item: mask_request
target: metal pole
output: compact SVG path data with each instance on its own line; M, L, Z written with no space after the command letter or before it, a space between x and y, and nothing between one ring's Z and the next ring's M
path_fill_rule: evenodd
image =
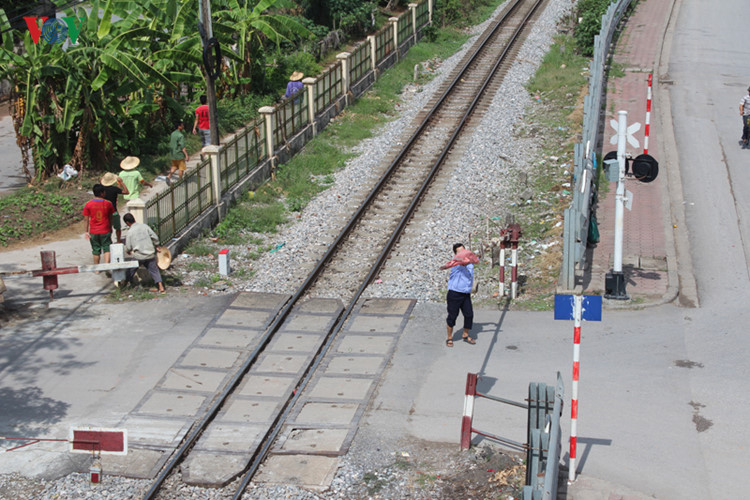
M578 414L578 391L579 369L580 346L582 313L582 295L574 295L574 336L573 367L571 395L571 422L570 445L570 459L569 474L568 478L569 482L575 481L576 473L577 422Z
M499 297L504 297L506 293L505 288L505 243L501 242L499 257Z
M207 68L203 68L204 75L206 80L206 94L209 111L210 136L212 145L219 145L218 119L216 101L215 85L213 75L208 72ZM199 0L199 18L205 29L206 37L203 41L204 51L208 41L213 38L210 0ZM214 62L221 67L222 61L219 60Z
M616 191L615 214L614 264L612 269L616 273L622 273L623 234L624 230L625 188L624 180L625 176L626 154L627 113L627 112L622 110L618 112L619 121L618 126L618 143L617 156L619 164L619 177Z
M649 74L648 79L647 106L646 117L645 121L644 144L644 149L643 154L648 154L649 135L650 129L650 115L651 111L652 91L652 74Z
M517 298L517 294L518 262L517 258L518 250L518 243L513 241L511 252L511 293L510 295L511 299Z

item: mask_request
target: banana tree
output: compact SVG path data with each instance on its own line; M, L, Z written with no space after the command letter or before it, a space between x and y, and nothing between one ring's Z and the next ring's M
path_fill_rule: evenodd
M253 86L256 92L264 92L265 66L264 68L265 53L269 45L275 45L278 50L280 43L310 36L309 30L293 17L278 13L279 9L295 7L287 0L219 0L214 2L216 23L214 25L215 32L231 36L236 45L235 53L240 61L234 68L234 78L239 83L237 90L247 94Z

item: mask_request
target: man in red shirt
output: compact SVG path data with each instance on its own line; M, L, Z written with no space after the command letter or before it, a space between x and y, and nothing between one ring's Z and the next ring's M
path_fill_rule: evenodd
M83 209L83 214L85 221L86 238L89 239L92 249L93 258L94 264L100 264L100 255L103 254L104 258L104 263L109 263L110 259L110 254L111 234L112 230L111 223L111 217L115 210L111 202L105 199L106 190L101 184L97 184L92 188L95 198L86 203Z
M207 99L206 95L201 95L200 98L201 105L196 108L195 115L196 115L192 132L196 134L196 129L199 130L203 148L211 143L210 138L210 127L209 108L207 105ZM201 154L201 162L203 159L203 155Z

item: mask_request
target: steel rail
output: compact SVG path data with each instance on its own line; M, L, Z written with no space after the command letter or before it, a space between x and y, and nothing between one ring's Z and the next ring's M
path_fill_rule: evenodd
M206 412L198 424L193 426L180 447L164 467L144 496L144 500L153 500L166 480L218 413L226 400L238 385L299 301L315 282L335 253L338 247L349 235L428 124L491 39L510 15L517 9L524 0L517 0L504 13L454 78L390 165L374 187L302 284L281 310L266 331L255 348L236 371ZM283 422L335 338L355 306L357 301L381 267L446 157L448 153L496 72L531 16L545 0L537 0L534 6L519 25L465 114L425 180L378 258L347 308L338 318L336 325L329 332L324 343L319 349L312 364L308 366L302 380L275 420L272 430L265 435L262 448L256 453L253 462L244 477L234 498L239 498L257 470L281 429Z

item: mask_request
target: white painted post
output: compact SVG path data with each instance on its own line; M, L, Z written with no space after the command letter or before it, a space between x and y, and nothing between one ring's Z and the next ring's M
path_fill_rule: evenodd
M146 205L144 201L138 198L136 198L127 202L126 207L127 205L128 212L132 214L134 218L136 223L145 223L145 207Z
M305 86L305 91L307 92L308 108L308 118L309 122L312 126L313 136L317 135L317 125L315 119L315 85L316 79L312 77L307 77L302 80L302 82Z
M398 17L392 17L388 19L393 28L393 32L394 50L395 51L397 60L399 60L398 27Z
M417 41L417 36L416 13L416 7L419 5L416 3L409 3L408 6L410 10L412 19L413 34L414 38L414 42L416 45Z
M344 52L336 55L337 59L341 61L342 69L342 92L344 96L346 105L349 105L348 99L350 74L349 76L349 61L350 53Z
M269 160L271 163L272 178L275 178L276 161L274 140L273 135L273 116L276 108L269 106L263 106L258 110L260 114L264 116L266 135L266 147Z
M125 261L124 245L120 243L110 244L110 263L121 263ZM126 275L126 271L123 269L112 270L112 278L114 283L125 281Z
M223 276L227 276L231 273L231 269L229 255L229 249L222 249L219 253L218 257L219 265L219 274Z
M214 200L214 204L218 207L220 204L222 195L222 191L220 171L221 167L220 162L220 156L221 146L212 145L208 145L203 148L202 153L209 155L212 188L212 192ZM221 219L221 214L218 215Z
M499 256L499 297L501 298L506 295L505 284L505 264L506 258L505 251L505 247L504 243L501 243L500 251Z
M435 0L426 0L428 1L428 3L429 23L432 24L433 18L433 1Z
M614 262L613 271L616 273L622 273L623 235L624 231L625 189L626 149L627 119L627 111L620 110L618 114L619 121L618 126L618 143L617 156L619 164L619 177L616 191L615 222L614 257Z

